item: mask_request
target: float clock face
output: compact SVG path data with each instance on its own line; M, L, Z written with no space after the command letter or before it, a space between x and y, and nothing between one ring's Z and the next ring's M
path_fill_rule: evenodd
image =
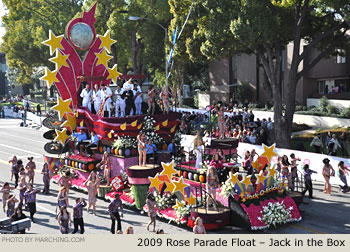
M70 40L74 45L76 47L80 49L84 49L89 48L92 43L93 43L94 37L94 33L91 28L90 26L85 23L80 22L75 24L74 24L69 32L69 36Z

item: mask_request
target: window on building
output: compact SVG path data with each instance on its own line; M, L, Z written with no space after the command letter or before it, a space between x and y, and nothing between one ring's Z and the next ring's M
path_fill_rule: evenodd
M322 81L317 81L317 90L318 94L325 94L325 82L324 80Z
M338 55L336 57L336 63L339 64L346 63L346 54L345 50L338 50Z

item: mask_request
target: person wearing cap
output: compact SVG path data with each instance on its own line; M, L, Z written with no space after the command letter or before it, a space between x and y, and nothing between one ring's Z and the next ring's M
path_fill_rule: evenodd
M29 183L34 184L34 178L36 166L35 162L33 161L33 157L29 157L28 159L29 161L26 165L25 169L27 170L27 174L29 179L28 182Z
M125 117L125 106L126 108L125 99L125 95L123 87L122 89L118 84L116 91L115 90L116 102L116 117ZM120 109L120 113L119 115L119 111Z
M87 84L86 84L84 89L81 91L80 98L81 96L83 100L82 101L82 106L87 107L91 112L91 99L92 93L90 89L90 86Z
M111 98L113 94L113 93L109 87L104 84L102 84L101 87L101 94L104 105L103 106L103 111L108 111L108 117L111 117L111 102L112 102Z
M325 182L324 193L329 194L331 194L332 190L330 182L330 177L335 175L335 171L332 166L331 164L330 166L330 160L327 158L326 157L323 161L324 165L322 170L322 174L325 180Z
M92 93L92 97L94 105L94 106L95 113L96 115L99 110L102 102L102 94L100 89L99 88L98 84L95 84L94 89Z
M338 140L337 139L335 134L333 134L331 139L330 140L328 144L328 155L335 156L336 156L337 152L338 147L339 148L342 148Z

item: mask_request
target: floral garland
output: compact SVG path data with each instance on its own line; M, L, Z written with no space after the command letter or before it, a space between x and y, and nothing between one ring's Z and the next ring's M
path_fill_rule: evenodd
M277 227L277 225L286 224L288 220L292 217L291 212L293 210L293 206L291 206L287 209L284 205L284 204L283 200L282 202L277 202L275 203L269 202L267 206L263 206L263 210L259 212L262 214L262 217L258 217L258 221L259 220L265 223L268 227L269 229L271 226Z

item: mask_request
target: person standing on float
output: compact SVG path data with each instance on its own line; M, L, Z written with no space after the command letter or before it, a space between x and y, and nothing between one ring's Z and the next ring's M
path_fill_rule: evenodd
M135 115L140 115L143 113L141 112L142 106L142 90L137 80L134 80L134 91L133 89L134 95L134 101L136 109L136 111Z
M91 99L92 93L90 89L90 87L87 83L85 87L81 92L80 97L82 97L83 101L82 99L82 106L87 107L91 112Z
M111 117L111 104L112 100L111 98L113 94L110 88L104 84L102 84L101 87L102 95L102 99L104 102L103 111L108 111L108 117Z
M98 84L95 84L94 89L92 93L92 97L94 104L94 109L96 114L97 114L100 108L102 102L101 91L99 88Z
M196 135L193 141L194 145L194 149L196 154L196 161L195 168L200 168L200 164L202 163L202 155L203 147L204 143L200 134L199 130L197 130L196 133Z
M116 91L115 90L116 102L116 117L125 117L125 106L126 108L125 100L124 89L122 88L118 85ZM119 111L120 109L120 113L119 115Z

